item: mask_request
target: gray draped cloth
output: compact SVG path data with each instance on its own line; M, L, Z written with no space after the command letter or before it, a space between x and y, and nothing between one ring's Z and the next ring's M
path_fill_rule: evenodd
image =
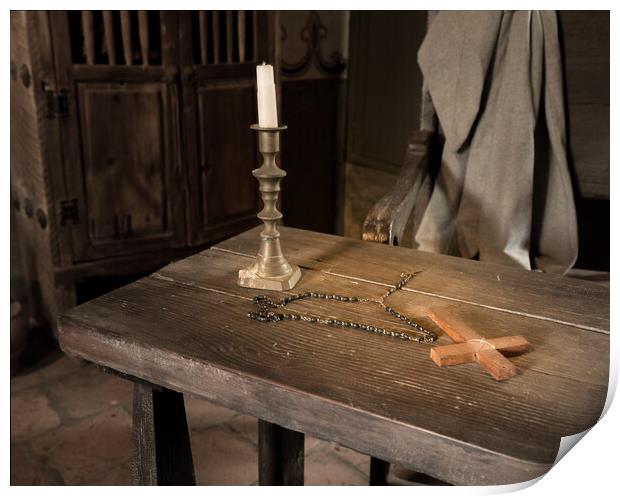
M442 160L431 196L414 238L418 249L494 262L563 273L569 270L576 260L578 248L576 214L571 180L566 157L566 137L561 60L556 12L550 11L515 11L457 12L441 11L434 16L418 55L418 61L433 102L445 140Z

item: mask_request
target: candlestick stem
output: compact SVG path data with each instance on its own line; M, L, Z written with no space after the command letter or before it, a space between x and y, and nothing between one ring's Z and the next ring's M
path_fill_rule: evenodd
M277 208L277 203L280 191L280 183L287 173L276 164L276 157L280 150L280 131L285 130L286 126L267 128L254 125L250 127L258 132L259 151L264 159L260 167L251 172L257 178L264 208L256 215L264 222L264 228L260 235L261 241L255 263L246 269L240 270L238 282L241 286L254 288L274 290L287 290L292 289L301 277L301 270L296 266L289 264L283 254L280 241L280 234L277 228L277 223L284 216Z

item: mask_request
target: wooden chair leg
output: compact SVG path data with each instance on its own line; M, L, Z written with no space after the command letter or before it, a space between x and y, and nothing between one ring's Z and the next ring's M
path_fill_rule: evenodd
M269 485L273 486L286 485L304 485L304 434L280 426L260 419L258 423L259 433L259 485Z
M383 486L387 485L387 481L390 467L390 463L374 457L370 457L370 469L369 486Z
M135 382L134 387L133 414L133 444L132 483L136 485L195 485L194 469L184 403L183 394L164 388L156 388L143 383Z

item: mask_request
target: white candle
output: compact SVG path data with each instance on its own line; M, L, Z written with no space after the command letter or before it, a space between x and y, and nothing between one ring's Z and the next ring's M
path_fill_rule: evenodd
M258 112L258 123L260 127L277 127L278 125L275 87L273 71L273 66L263 63L262 65L258 65L256 69L257 75L257 90Z

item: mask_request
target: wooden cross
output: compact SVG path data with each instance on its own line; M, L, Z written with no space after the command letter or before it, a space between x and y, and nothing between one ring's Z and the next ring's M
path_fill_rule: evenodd
M517 374L517 368L503 355L514 355L523 353L529 350L529 342L522 336L513 336L485 339L456 317L451 307L436 307L428 309L428 315L442 330L454 340L457 344L432 347L430 354L431 359L440 366L456 365L475 361L483 367L498 381L505 380Z

